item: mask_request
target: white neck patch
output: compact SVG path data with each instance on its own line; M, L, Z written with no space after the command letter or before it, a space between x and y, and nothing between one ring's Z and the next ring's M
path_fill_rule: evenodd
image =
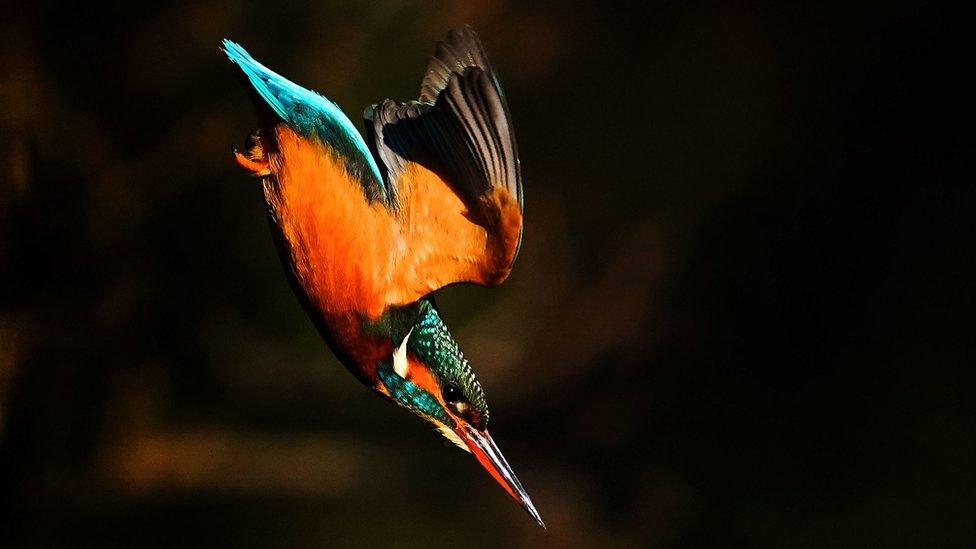
M411 328L407 335L404 338L402 342L394 352L393 357L393 369L396 374L405 379L407 378L409 367L407 357L407 344L414 328Z

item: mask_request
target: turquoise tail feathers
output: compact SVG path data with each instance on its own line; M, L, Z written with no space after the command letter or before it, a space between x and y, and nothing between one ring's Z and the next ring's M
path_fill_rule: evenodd
M377 185L385 191L379 169L362 136L349 119L332 101L287 79L268 68L253 58L242 46L225 38L222 42L222 49L228 57L242 72L259 98L286 124L302 135L317 138L334 149L344 158L351 172L360 177L364 184Z

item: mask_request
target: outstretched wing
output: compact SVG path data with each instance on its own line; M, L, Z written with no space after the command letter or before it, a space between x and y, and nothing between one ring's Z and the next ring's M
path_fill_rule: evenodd
M489 286L500 284L508 276L522 238L522 193L517 149L506 99L481 43L471 27L451 31L430 60L418 100L400 104L388 99L367 109L366 124L372 150L379 160L390 198L390 206L399 218L404 249L388 298L392 302L409 302L448 284L466 282Z

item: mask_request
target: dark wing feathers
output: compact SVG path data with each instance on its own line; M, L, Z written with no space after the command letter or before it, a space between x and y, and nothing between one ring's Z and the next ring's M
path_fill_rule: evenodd
M474 161L484 178L485 190L492 185L508 186L512 196L519 196L516 152L506 106L498 88L488 73L479 68L468 67L462 75L452 75L435 108L443 104L453 114L452 118L461 124L466 143Z
M442 90L446 87L451 75L455 73L460 74L468 67L477 67L491 73L491 67L486 53L477 36L468 25L460 29L455 29L449 32L445 40L438 43L434 56L430 58L421 89L419 101L425 103L433 104Z
M389 99L371 107L366 112L367 126L373 151L385 167L387 187L392 189L408 162L416 162L435 172L450 185L476 214L479 209L478 199L495 186L505 187L521 206L522 197L516 145L506 102L480 41L469 27L450 32L446 40L439 43L435 56L431 58L422 86L420 100L400 104Z

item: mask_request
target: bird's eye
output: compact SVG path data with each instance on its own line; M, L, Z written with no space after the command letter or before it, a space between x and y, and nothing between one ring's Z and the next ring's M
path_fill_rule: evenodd
M445 401L449 403L454 403L462 400L464 397L463 393L458 385L452 382L449 382L444 385L442 389L442 394Z

